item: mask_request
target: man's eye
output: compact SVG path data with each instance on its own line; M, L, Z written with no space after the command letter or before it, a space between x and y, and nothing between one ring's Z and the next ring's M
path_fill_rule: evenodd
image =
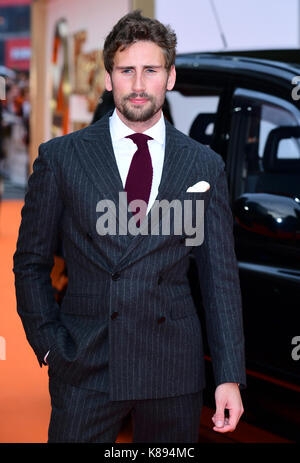
M147 72L150 73L154 73L157 71L154 69L149 68L148 70L147 68Z
M132 69L125 69L123 70L122 71L123 74L128 74L132 72Z

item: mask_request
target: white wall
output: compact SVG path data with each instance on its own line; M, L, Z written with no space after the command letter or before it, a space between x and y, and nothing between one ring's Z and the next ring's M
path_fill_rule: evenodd
M275 48L292 48L299 47L299 25L300 21L299 0L174 0L155 0L155 17L166 24L170 24L176 31L178 39L178 52L209 51L223 50L224 46L220 33L220 28L225 34L228 50ZM217 14L217 19L212 6L214 4Z

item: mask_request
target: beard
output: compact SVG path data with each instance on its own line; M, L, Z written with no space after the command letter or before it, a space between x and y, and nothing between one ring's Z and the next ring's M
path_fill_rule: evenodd
M160 102L154 97L145 93L132 93L124 97L119 101L115 100L115 106L120 112L128 121L135 122L144 122L150 119L162 108L164 101ZM133 105L129 100L136 98L145 98L149 101L142 105Z

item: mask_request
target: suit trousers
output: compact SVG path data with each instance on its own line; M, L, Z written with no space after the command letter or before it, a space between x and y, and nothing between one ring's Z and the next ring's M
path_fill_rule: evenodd
M109 401L108 393L79 388L62 382L52 374L49 379L49 389L51 400L51 414L48 437L48 443L70 442L77 443L114 443L122 427L123 421L127 415L131 414L133 429L133 442L194 443L198 442L200 419L203 400L203 395L202 391L185 395L157 399L113 401Z

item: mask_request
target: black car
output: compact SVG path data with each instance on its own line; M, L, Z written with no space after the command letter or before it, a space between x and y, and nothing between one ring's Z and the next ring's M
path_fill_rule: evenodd
M226 54L192 54L178 55L176 64L177 82L173 92L168 92L167 96L174 125L183 132L215 150L225 160L233 216L236 253L239 265L243 304L248 386L243 395L246 411L243 419L294 441L300 437L300 202L300 85L300 65L270 59ZM201 295L197 281L196 268L192 260L189 274L194 296L201 316ZM208 378L212 377L208 345L206 351ZM213 405L213 397L206 397L206 403Z

